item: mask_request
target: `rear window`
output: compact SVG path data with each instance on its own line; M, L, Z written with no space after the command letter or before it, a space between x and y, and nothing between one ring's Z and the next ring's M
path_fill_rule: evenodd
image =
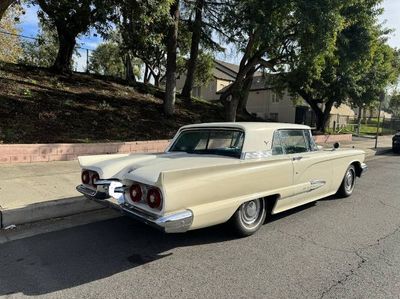
M189 130L181 132L177 139L170 149L169 152L183 152L196 154L220 155L240 158L244 140L244 132L239 130L215 129L197 129L193 130Z

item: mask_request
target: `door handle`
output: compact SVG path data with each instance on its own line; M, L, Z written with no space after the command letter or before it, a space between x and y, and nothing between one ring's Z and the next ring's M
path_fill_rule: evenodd
M292 160L295 161L299 161L304 157L300 156L295 156L297 157L293 157Z

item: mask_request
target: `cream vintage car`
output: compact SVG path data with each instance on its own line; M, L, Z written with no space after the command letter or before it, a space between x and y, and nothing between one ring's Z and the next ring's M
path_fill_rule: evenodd
M309 126L279 123L208 123L185 126L179 130L164 153L154 154L127 154L88 156L78 157L82 170L82 183L76 189L90 199L121 210L138 220L161 229L168 233L183 232L228 222L239 235L245 236L253 234L261 227L268 215L275 214L335 194L342 196L351 196L357 179L368 169L364 163L365 153L359 150L335 148L324 150L316 145Z

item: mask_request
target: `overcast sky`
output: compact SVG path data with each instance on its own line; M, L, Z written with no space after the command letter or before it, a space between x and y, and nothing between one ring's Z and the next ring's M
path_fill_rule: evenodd
M381 22L385 22L385 27L396 30L389 36L389 44L393 47L400 48L400 0L383 0L384 13L381 17ZM29 36L36 36L38 30L37 7L33 6L26 9L26 14L21 19L20 27L22 31L22 34ZM83 47L91 49L95 49L101 41L101 37L96 37L92 34L89 36L83 36L79 38L78 43ZM218 54L216 58L232 62L237 63L240 59L233 49L227 49L226 54ZM86 51L81 51L81 58L75 58L78 62L78 69L83 71L86 60Z

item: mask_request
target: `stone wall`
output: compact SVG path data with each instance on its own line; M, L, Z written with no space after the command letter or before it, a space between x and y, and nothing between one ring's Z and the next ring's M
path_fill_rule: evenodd
M169 140L158 140L154 141L122 142L109 143L67 144L0 144L0 163L31 163L40 162L76 160L78 156L104 154L136 153L159 152L163 152L169 143Z

